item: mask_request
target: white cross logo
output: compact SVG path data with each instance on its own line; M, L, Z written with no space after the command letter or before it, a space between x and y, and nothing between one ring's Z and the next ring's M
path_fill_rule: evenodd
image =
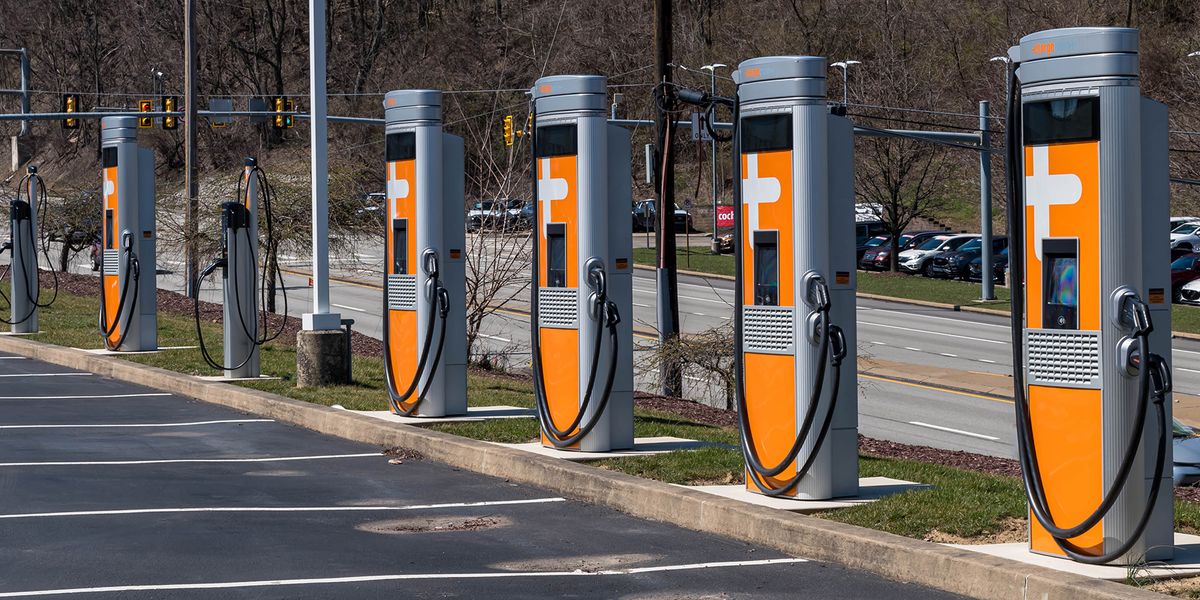
M1026 177L1026 205L1034 207L1033 225L1035 254L1040 262L1042 255L1042 240L1049 236L1049 208L1053 205L1068 205L1077 203L1082 196L1082 181L1077 175L1072 174L1050 175L1049 170L1049 147L1036 145L1033 149L1033 174Z
M537 190L538 200L542 202L541 206L543 227L551 221L551 202L565 199L570 191L566 178L550 178L550 159L541 159L541 173L537 183Z
M388 178L387 189L388 198L393 207L393 218L399 217L399 200L408 198L410 191L410 186L408 180L400 177L397 172L397 165L393 163L389 165L390 173L390 177Z
M747 175L743 180L742 199L743 203L749 206L749 214L748 218L750 231L759 230L759 205L763 203L772 203L778 201L781 195L781 185L779 179L774 177L758 178L757 154L747 154Z

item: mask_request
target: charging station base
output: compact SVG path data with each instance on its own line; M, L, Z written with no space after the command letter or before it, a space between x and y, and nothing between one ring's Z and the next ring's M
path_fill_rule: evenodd
M357 413L390 422L414 425L429 425L454 422L476 422L497 419L532 418L536 416L534 409L510 406L479 406L477 407L468 407L467 414L439 417L408 417L394 414L390 411L352 411Z
M1152 561L1142 566L1108 565L1091 565L1079 563L1065 558L1032 553L1027 541L1010 543L973 545L961 544L947 544L953 547L1056 570L1104 580L1123 581L1132 575L1138 578L1161 579L1200 575L1200 536L1176 532L1174 536L1174 558L1169 561Z
M876 501L886 496L917 489L928 489L931 485L883 477L867 477L859 479L859 492L857 496L819 500L812 500L793 498L779 498L751 492L743 484L730 485L682 486L691 489L759 506L803 514L851 507Z
M565 450L544 447L541 442L535 442L516 444L509 444L497 443L499 445L544 456L578 462L616 458L655 455L680 450L690 450L719 445L715 443L664 436L658 437L635 438L633 449L616 450L605 452L593 452Z

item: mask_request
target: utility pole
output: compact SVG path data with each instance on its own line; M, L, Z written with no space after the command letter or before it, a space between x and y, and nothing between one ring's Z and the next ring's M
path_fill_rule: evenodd
M185 107L185 173L186 203L184 228L185 248L185 270L186 286L188 294L196 294L198 268L197 244L198 226L198 183L195 171L197 148L197 130L198 122L196 100L196 65L194 32L195 20L195 0L185 0L184 26L185 30Z
M986 99L979 102L980 153L981 233L981 282L982 286L981 301L988 301L995 300L993 283L992 224L992 188L990 139L989 122L989 103Z
M655 0L656 79L659 83L661 107L656 116L658 148L657 254L657 318L661 345L672 344L679 335L676 245L674 227L674 150L672 142L674 130L674 92L670 89L672 54L672 0ZM671 358L664 362L660 370L661 394L670 397L682 396L682 375L680 366Z
M713 211L713 227L710 250L713 255L720 255L720 245L718 236L719 230L717 223L719 189L718 178L718 159L717 140L711 139L710 144L712 201ZM728 66L719 62L701 67L700 69L710 71L711 81L710 92L715 97L717 93L717 69ZM711 111L710 115L715 122L716 116L715 111Z

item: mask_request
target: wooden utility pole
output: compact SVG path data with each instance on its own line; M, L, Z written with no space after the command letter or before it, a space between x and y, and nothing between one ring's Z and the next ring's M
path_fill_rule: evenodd
M185 264L186 287L189 293L193 294L197 292L193 287L197 285L198 263L197 251L198 183L195 172L197 145L196 67L194 31L195 19L195 0L185 0L184 26L185 30L185 109L186 115L184 120L185 138L185 193L186 201L184 231L185 247Z
M661 345L674 343L679 333L679 315L677 285L677 264L674 222L674 164L675 160L673 144L675 94L671 86L672 76L672 0L655 0L655 30L656 78L659 84L656 94L660 109L656 115L657 149L657 225L656 229L657 253L657 319ZM682 373L673 353L665 353L669 358L660 367L661 395L679 398L682 394Z

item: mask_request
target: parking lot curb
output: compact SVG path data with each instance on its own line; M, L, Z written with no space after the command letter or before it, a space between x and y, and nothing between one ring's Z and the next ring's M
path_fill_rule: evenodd
M543 488L570 498L605 506L631 515L769 547L794 556L840 564L848 568L871 572L893 580L915 583L980 599L1094 600L1156 598L1163 596L1117 583L1098 580L828 520L761 507L665 483L532 454L481 441L407 425L396 424L342 410L290 399L245 387L207 381L155 367L25 339L0 336L0 350L242 411L337 437L386 448L401 447L415 450L432 460L474 472Z

